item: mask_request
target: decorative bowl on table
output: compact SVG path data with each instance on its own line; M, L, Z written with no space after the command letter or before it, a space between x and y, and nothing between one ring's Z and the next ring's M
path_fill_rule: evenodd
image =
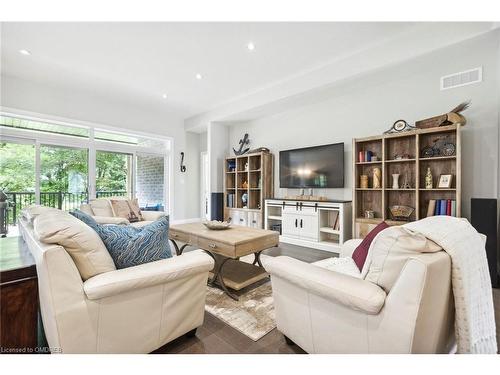
M414 208L408 206L402 205L394 205L390 207L390 210L393 220L404 221L410 221L410 217L414 210Z
M206 221L202 223L210 230L222 230L229 229L231 225L229 222L213 220L211 221Z

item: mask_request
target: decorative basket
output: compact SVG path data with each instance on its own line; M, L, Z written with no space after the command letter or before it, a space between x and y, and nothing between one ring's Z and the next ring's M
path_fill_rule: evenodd
M392 216L393 220L402 221L409 221L410 217L414 210L414 208L408 206L400 205L394 205L389 208Z

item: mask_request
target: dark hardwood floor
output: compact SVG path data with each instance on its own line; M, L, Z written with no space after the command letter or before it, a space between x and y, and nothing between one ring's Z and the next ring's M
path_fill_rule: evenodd
M296 345L288 346L283 336L276 328L256 342L249 338L212 315L206 312L204 324L198 329L195 337L191 338L183 336L166 345L154 352L156 354L164 354L168 353L177 354L292 354L304 354L303 350ZM270 249L262 253L271 256L286 255L309 263L331 257L331 253L282 243L279 247ZM500 289L493 289L498 346L500 347ZM188 251L193 249L185 249Z

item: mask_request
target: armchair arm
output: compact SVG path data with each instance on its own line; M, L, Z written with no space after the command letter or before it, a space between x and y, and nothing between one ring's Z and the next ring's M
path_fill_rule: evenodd
M352 239L347 241L345 241L340 250L339 257L348 257L350 258L357 247L362 241L362 239Z
M118 225L122 224L127 225L131 223L126 219L121 217L115 217L97 216L93 216L94 220L99 224L114 224Z
M141 211L141 214L145 222L146 221L154 221L161 217L162 216L167 215L167 213L162 211L143 211L145 210Z
M262 260L266 269L272 276L276 276L300 287L312 293L336 302L354 310L360 311L367 314L377 314L384 304L386 297L386 293L377 285L367 281L347 275L325 269L288 257L281 256L279 257L266 257Z
M84 282L83 287L88 299L93 300L99 299L119 294L128 291L166 283L175 280L197 274L207 272L213 268L214 262L212 258L201 250L189 252L180 257L175 257L109 272L97 275Z

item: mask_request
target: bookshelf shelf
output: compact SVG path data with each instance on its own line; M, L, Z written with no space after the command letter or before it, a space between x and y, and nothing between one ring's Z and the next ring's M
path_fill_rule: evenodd
M390 209L393 205L411 206L414 210L409 221L419 220L427 216L430 201L438 201L453 202L457 218L461 216L461 125L450 125L441 127L426 129L418 129L398 134L393 134L353 139L353 234L355 238L363 237L380 222L385 221L390 225L402 225L404 221L393 220ZM421 157L423 148L435 146L437 140L443 139L455 145L455 155L449 156ZM445 174L452 174L452 183L450 188L437 188L439 176ZM375 162L359 162L358 157L364 151L369 151L379 159ZM377 167L381 169L381 188L376 189L372 188L374 171ZM425 176L429 168L433 176L433 189L425 189ZM368 188L360 188L360 175L368 175ZM399 175L399 188L392 189L393 174ZM364 217L367 211L373 211L375 217L368 219ZM412 188L406 189L401 187L406 181Z

